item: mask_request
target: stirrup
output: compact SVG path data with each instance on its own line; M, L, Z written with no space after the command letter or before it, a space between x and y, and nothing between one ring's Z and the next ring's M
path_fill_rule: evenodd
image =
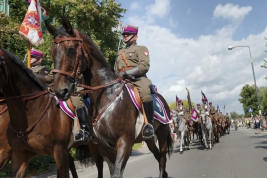
M154 128L153 127L149 122L146 126L145 124L142 130L142 138L145 139L150 139L154 137ZM144 130L149 124L153 129L153 134L150 136L144 136L143 133L144 135Z
M74 137L74 142L88 142L89 140L89 132L84 130L85 129L81 129ZM77 136L80 136L80 138L76 139ZM84 136L88 135L87 136L87 137Z

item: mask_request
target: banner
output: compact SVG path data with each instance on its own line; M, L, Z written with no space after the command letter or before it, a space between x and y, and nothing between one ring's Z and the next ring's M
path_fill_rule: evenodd
M41 27L41 19L42 21L41 12L41 7L39 1L40 0L31 0L31 1L24 19L21 26L19 30L19 34L21 35L33 45L36 47L37 47L44 42L42 41L44 41L42 37L43 35Z
M191 119L196 122L198 121L198 114L196 110L195 109L194 107L192 110L192 112Z

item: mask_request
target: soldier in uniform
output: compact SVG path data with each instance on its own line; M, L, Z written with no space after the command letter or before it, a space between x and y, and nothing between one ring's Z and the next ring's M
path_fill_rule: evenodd
M209 113L211 116L215 116L215 114L216 110L214 106L212 106L212 102L209 102L209 110L210 108Z
M178 99L177 104L176 111L177 109L178 115L179 115L183 117L185 109L184 105L183 104L182 100Z
M207 104L207 99L205 97L203 98L202 99L203 104L201 106L201 110L205 112L207 116L208 114L209 116L209 108Z
M150 79L147 78L146 74L148 71L150 66L149 53L148 49L144 46L140 46L136 43L138 36L137 37L138 31L138 27L127 25L124 29L122 35L123 37L123 41L126 45L126 47L120 50L117 57L114 67L117 77L122 77L122 78L130 80L137 89L138 89L140 97L143 103L144 108L149 124L145 125L143 131L143 135L145 139L153 138L154 134L154 130L153 126L154 120L154 110L153 101L151 96L150 87L152 83Z
M74 107L76 111L78 119L80 123L81 129L75 136L75 141L78 142L87 142L89 138L88 113L84 103L84 99L82 95L78 96L71 96L71 100ZM41 63L43 59L43 54L41 51L34 49L33 48L30 52L31 56L31 69L35 75L41 82L45 84L49 87L52 87L53 83L53 75L49 68L45 66L42 66Z

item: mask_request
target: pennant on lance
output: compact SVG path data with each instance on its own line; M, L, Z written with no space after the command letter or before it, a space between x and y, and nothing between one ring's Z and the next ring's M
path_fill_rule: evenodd
M194 107L192 110L192 112L191 119L196 122L198 121L198 114L196 110L195 109Z
M43 43L44 39L43 41L42 35L43 37L41 26L41 7L39 1L40 0L31 0L31 1L24 19L21 26L19 30L19 33L33 45L37 47L38 46Z

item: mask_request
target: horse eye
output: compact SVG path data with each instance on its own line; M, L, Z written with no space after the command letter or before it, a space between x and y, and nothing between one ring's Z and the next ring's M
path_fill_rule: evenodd
M67 56L71 58L74 58L76 55L76 50L73 48L67 48L66 51Z

